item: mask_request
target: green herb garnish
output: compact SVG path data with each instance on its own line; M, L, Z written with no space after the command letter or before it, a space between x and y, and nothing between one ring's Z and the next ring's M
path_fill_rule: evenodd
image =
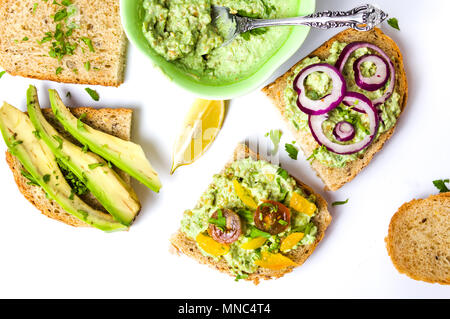
M349 199L344 200L346 201L336 201L332 203L332 207L333 206L343 205L348 203Z
M1 71L0 74L0 78L4 77L3 76L6 72L7 71Z
M11 147L14 147L23 143L23 141L17 140L15 140L11 145Z
M95 90L88 88L85 89L86 91L91 97L94 101L99 101L99 95Z
M84 37L80 39L88 46L90 52L95 52L95 50L92 43L91 39Z
M400 30L398 22L398 19L396 18L391 18L387 20L387 22L391 27L395 29Z
M54 135L53 137L57 142L59 145L58 144L58 149L62 149L63 143L63 141L61 137L57 135Z
M217 218L209 218L208 221L209 223L214 225L224 232L226 231L226 219L223 215L223 213L221 209L220 209L218 210L217 211Z
M35 136L37 139L41 139L41 138L40 134L38 130L36 130L32 132Z
M77 129L81 131L86 131L86 129L83 122L82 121L86 118L87 114L88 113L83 113L77 120Z
M87 70L85 71L90 71L91 67L90 61L88 61L84 63L84 68Z
M89 169L92 169L90 170L97 168L97 167L101 167L105 166L105 163L92 163L94 164L90 164L88 165Z
M279 176L286 180L288 179L289 175L287 171L280 167L279 169L278 167L277 173Z
M63 68L62 67L58 67L55 72L56 75L59 75L63 70Z
M47 174L43 176L43 180L46 184L47 183L50 181L51 177L51 175L49 174Z
M249 237L253 238L260 237L269 238L272 236L269 233L262 231L255 227L251 227Z
M294 146L291 144L286 143L285 145L285 149L291 159L297 160L298 154L298 149Z
M69 169L60 159L57 159L57 162L65 179L76 195L82 195L88 192L88 190L84 183L71 171Z
M442 193L448 192L450 191L446 185L445 184L450 182L449 178L444 180L437 180L433 181L434 186Z
M22 169L21 171L21 175L28 179L30 181L26 183L29 185L40 186L39 184L36 180L31 174L27 172Z

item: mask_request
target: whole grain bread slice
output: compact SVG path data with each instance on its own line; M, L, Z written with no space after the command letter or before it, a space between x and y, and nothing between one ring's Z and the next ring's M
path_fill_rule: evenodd
M44 191L40 186L30 185L29 180L22 175L22 170L26 170L17 158L7 151L6 154L6 160L13 174L16 183L20 191L25 197L29 201L46 216L76 227L90 227L89 225L64 211L57 202L47 198ZM119 109L111 109L109 108L97 109L86 107L71 108L72 113L77 117L86 114L83 122L94 128L126 140L130 140L131 132L132 110L123 108ZM45 117L64 137L70 140L74 143L79 144L62 126L56 119L51 109L47 108L42 110ZM92 194L88 193L81 197L85 202L95 208L106 212L101 204L95 198ZM130 177L125 173L117 169L116 170L120 177L128 184L130 184Z
M312 218L312 222L317 226L316 240L310 245L300 246L295 250L289 252L285 255L295 262L298 266L302 265L315 249L324 236L325 231L330 223L332 218L327 208L327 203L320 195L316 193L308 186L297 180L296 180L299 187L303 189L307 195L314 194L317 199L316 204L318 208L318 213ZM231 268L223 258L216 262L212 257L208 257L202 254L194 240L188 237L180 230L170 238L172 246L177 253L182 253L196 260L201 264L205 264L221 272L234 276ZM273 270L260 268L254 273L249 275L246 280L253 281L256 285L262 280L267 280L281 277L290 272L297 267L289 267L281 270ZM235 150L232 159L226 166L227 167L233 162L240 159L249 158L256 160L261 160L260 156L251 150L244 144L239 144Z
M401 273L405 274L413 279L433 283L438 283L444 285L450 285L450 192L431 196L426 199L415 199L402 205L392 218L389 227L388 235L385 239L387 250L396 269Z
M74 16L75 21L79 26L68 39L77 45L73 55L65 55L61 61L48 55L54 39L40 43L47 36L46 32L54 33L58 22L54 21L53 15L64 7L51 1L21 0L1 0L0 5L0 66L10 74L33 78L60 82L112 86L117 86L123 83L127 43L127 39L121 24L119 8L119 0L104 0L100 1L78 0L72 0L73 5L78 9L79 15ZM91 40L94 53L82 39ZM55 71L60 68L60 72Z
M404 68L402 55L396 43L379 29L376 28L367 32L362 32L349 29L342 31L330 39L306 57L318 57L325 60L328 57L332 44L336 41L348 43L362 41L374 44L381 48L392 60L395 66L396 74L396 82L395 87L400 96L399 102L402 113L406 105L408 93L408 88L406 74ZM384 144L391 136L395 130L395 126L382 134L377 141L371 144L366 150L363 157L349 163L345 167L339 168L329 167L316 160L312 161L311 165L325 185L325 189L335 191L354 178L365 167L369 164L375 154L380 151ZM319 145L308 130L297 130L291 122L285 116L286 107L283 95L289 77L293 75L296 67L302 60L291 68L287 73L280 77L274 82L263 88L263 92L270 98L281 113L302 149L306 157L310 157L313 152Z

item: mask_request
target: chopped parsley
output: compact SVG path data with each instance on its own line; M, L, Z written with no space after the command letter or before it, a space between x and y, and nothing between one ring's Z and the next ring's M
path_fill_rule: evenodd
M209 223L214 225L224 232L226 231L226 219L223 215L223 212L220 208L217 212L217 217L215 218L209 218L208 221Z
M77 129L81 131L86 131L86 129L83 122L82 121L86 118L87 114L88 113L83 113L77 120Z
M14 147L23 143L23 141L17 140L15 140L11 145L11 147Z
M55 74L58 75L63 71L63 68L62 67L58 67L55 71Z
M29 185L40 186L39 184L33 176L28 172L22 169L21 171L21 175L28 179L30 181L26 183Z
M50 181L51 177L51 175L49 174L47 174L43 176L43 180L46 184L47 183Z
M90 52L95 52L95 50L92 43L92 40L88 38L84 37L80 39L88 46Z
M279 176L286 180L287 178L288 180L289 175L287 171L280 167L279 169L278 167L277 173Z
M400 30L399 24L398 23L398 19L396 18L391 18L387 20L387 22L391 27L395 29Z
M291 144L286 143L285 145L285 149L291 159L297 160L298 154L298 149L294 146Z
M88 61L84 63L84 68L87 70L85 71L90 71L91 67L90 61Z
M249 237L253 238L260 237L269 238L272 236L269 233L262 231L255 227L251 227Z
M105 166L105 163L93 163L88 165L89 169L92 169L90 170L97 168L97 167L101 167Z
M332 203L332 207L333 206L343 205L348 203L349 199L344 200L346 201L336 201Z
M437 180L433 181L434 186L442 193L448 192L450 191L446 185L444 184L449 183L450 183L450 180L448 179L444 179L446 180Z
M71 171L69 169L61 160L57 159L57 162L65 179L76 195L82 195L88 192L88 190L84 183Z
M85 89L86 91L91 97L94 101L99 101L99 94L95 90L88 88Z
M58 144L58 149L62 149L63 143L63 141L61 137L57 135L54 135L53 137L57 142L59 145Z
M38 130L36 130L32 132L35 136L37 139L41 139L41 138L40 134Z

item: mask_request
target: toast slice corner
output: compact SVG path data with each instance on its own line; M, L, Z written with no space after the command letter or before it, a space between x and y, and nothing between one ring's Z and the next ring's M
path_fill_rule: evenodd
M295 268L302 265L313 252L319 243L323 238L326 230L331 222L332 217L328 210L327 203L320 195L316 193L308 186L296 179L298 185L308 194L314 194L317 199L316 203L318 208L318 213L311 219L317 227L316 239L312 245L301 246L285 255L298 264L296 267L290 267L280 270L272 270L260 268L254 273L249 275L246 280L253 281L256 285L262 280L267 280L279 278L290 272ZM179 254L183 254L194 259L200 263L207 265L221 272L234 276L228 264L222 259L216 262L213 258L204 256L199 250L195 241L189 238L179 229L170 239L172 252L173 251ZM263 160L260 156L251 150L245 144L238 144L231 159L225 167L237 160L250 157L255 160Z
M90 227L89 225L64 211L57 202L47 198L44 190L39 186L30 185L28 180L21 173L24 168L20 161L8 151L6 151L6 161L12 172L15 181L19 190L29 202L45 215L50 218L54 219L75 227ZM86 116L84 122L92 127L125 140L130 140L131 134L132 110L123 108L119 109L95 109L87 107L79 107L77 108L71 108L71 112L78 118L85 112ZM75 141L63 128L61 124L56 120L51 109L47 108L42 110L45 117L55 128L67 138ZM103 209L100 203L89 193L83 199L90 205L98 209ZM121 171L117 171L119 175L126 183L130 184L130 176Z
M431 283L437 283L443 285L450 285L450 193L441 193L443 194L433 195L425 199L415 199L402 205L394 215L391 220L389 226L388 234L385 240L387 251L395 268L401 273L413 279Z
M62 58L61 63L55 58L49 56L52 41L41 43L47 32L55 33L56 23L52 17L62 6L52 1L20 0L1 0L0 8L0 66L11 75L59 82L109 86L118 86L123 83L127 48L127 39L121 23L120 15L119 0L106 0L98 1L78 0L73 2L80 13L76 18L81 22L78 28L74 30L72 43L80 43L72 55L67 55ZM91 51L80 39L85 38L91 39L95 52ZM85 69L85 63L89 61L90 69ZM57 68L61 68L61 72L56 72Z
M401 52L396 43L379 29L377 28L370 31L362 32L351 29L345 30L337 34L319 47L305 58L317 56L321 59L328 57L331 46L336 41L348 43L360 41L372 43L378 46L392 58L396 71L396 89L400 96L400 104L402 114L406 106L408 95L408 85ZM386 141L391 137L395 130L398 120L395 126L380 136L378 140L371 144L367 149L363 157L349 163L345 167L339 168L328 167L316 161L312 161L311 165L318 176L324 182L326 190L335 191L352 180L360 173L362 169L368 165L376 153L381 150ZM290 121L286 118L285 113L286 107L283 96L287 80L293 73L300 61L287 72L272 83L263 88L262 90L274 104L279 111L298 142L307 158L312 154L314 149L319 146L309 131L305 131L297 130Z

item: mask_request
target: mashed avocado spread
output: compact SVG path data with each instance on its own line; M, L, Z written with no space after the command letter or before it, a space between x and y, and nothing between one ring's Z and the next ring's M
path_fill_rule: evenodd
M329 56L326 60L322 60L317 57L306 58L296 67L292 76L288 78L284 96L286 107L285 116L294 126L298 130L310 130L308 124L308 115L298 109L296 102L298 96L293 87L293 82L295 77L301 70L309 65L319 63L326 63L334 65L343 49L347 44L336 41L332 45ZM369 126L367 115L355 111L341 103L341 105L329 112L329 116L328 120L324 122L324 131L330 139L336 142L336 140L332 133L335 124L341 121L347 121L353 124L356 131L356 135L354 139L347 143L354 143L363 139L369 132ZM377 135L374 141L376 141L382 133L386 132L394 126L401 111L399 103L400 95L395 90L391 97L383 104L378 106L380 117L380 122ZM362 90L355 84L353 65L356 59L364 55L372 53L370 49L366 48L362 48L355 51L349 59L344 67L343 74L346 80L348 91L360 92L372 100L382 96L389 83L379 90L371 92ZM323 147L318 147L313 153L312 158L329 167L343 167L348 163L355 160L363 155L366 149L354 154L348 155L340 155L332 152ZM307 94L309 98L314 99L322 97L331 92L332 86L331 79L325 74L316 72L307 77L305 81L305 87L308 91ZM376 71L374 65L370 63L364 63L361 69L363 76L373 75Z
M257 262L261 259L261 255L268 252L275 254L288 252L300 245L306 245L314 243L317 228L310 219L318 212L315 204L316 198L312 195L308 196L287 173L284 169L264 161L248 158L233 162L223 173L214 176L213 182L202 196L196 208L186 211L181 222L181 230L190 238L196 240L200 234L208 235L208 229L212 214L218 210L227 209L231 210L239 215L242 226L242 233L236 241L229 245L229 252L219 257L210 255L199 246L200 251L205 255L212 257L217 260L223 257L231 268L238 278L244 278L249 274L254 273L258 268ZM290 208L290 219L289 226L275 236L259 231L254 223L255 208L250 207L244 202L236 190L237 181L257 205L263 205L263 202L269 200L279 202ZM287 236L294 233L303 233L303 237L288 250L280 251L280 245ZM314 208L307 213L297 211L291 207L293 196L301 198L309 206ZM244 249L245 244L263 235L266 239L262 245L254 249Z
M276 27L254 30L240 36L227 46L221 47L229 29L225 24L219 22L217 27L211 23L211 5L225 6L231 8L232 13L237 13L243 16L262 18L271 18L295 16L299 5L299 0L143 0L143 6L145 13L143 32L151 47L159 54L197 79L205 79L212 83L228 83L243 79L249 76L257 70L265 60L272 56L286 40L291 31L291 27Z

